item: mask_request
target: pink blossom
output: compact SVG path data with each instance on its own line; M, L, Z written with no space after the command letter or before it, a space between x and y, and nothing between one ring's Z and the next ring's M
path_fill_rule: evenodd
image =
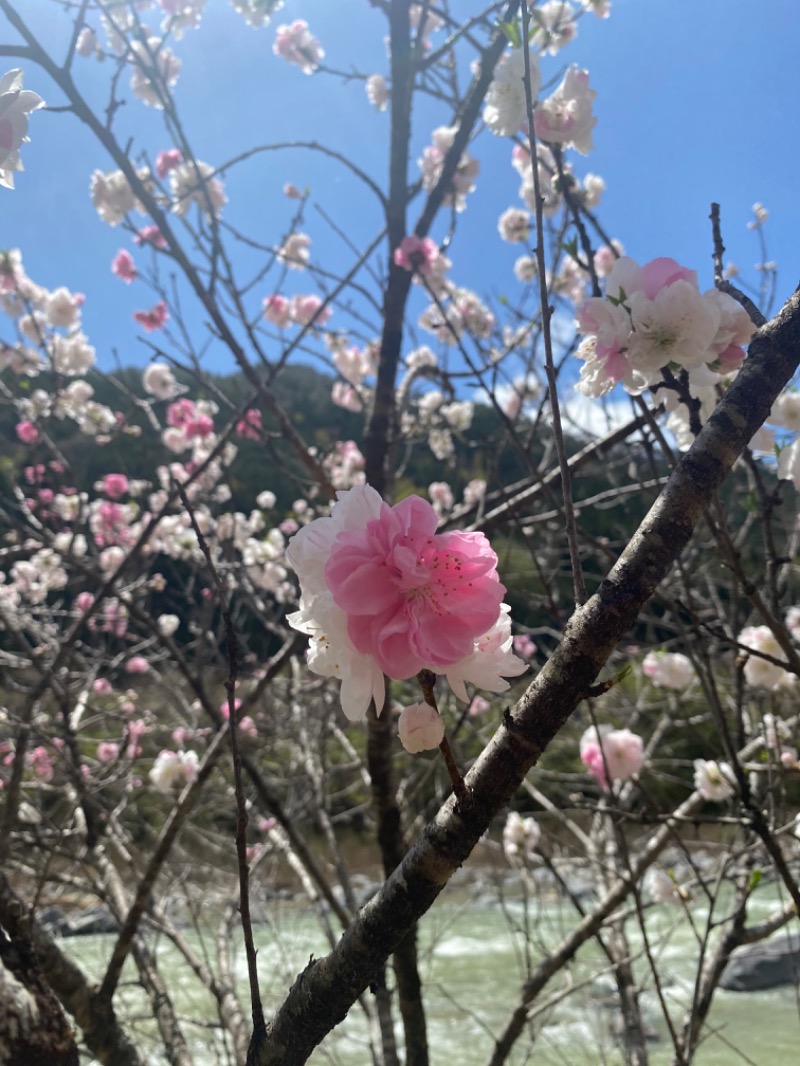
M363 408L363 404L358 393L351 385L340 382L335 382L332 387L331 399L334 404L347 410L356 413L360 412Z
M513 637L513 647L515 652L524 659L529 659L535 656L537 650L534 642L528 634L519 634Z
M468 714L472 717L479 716L487 712L491 706L489 701L479 695L475 695L470 704L468 710Z
M301 325L312 323L319 328L328 321L332 313L330 306L322 307L323 300L315 294L308 295L298 295L291 298L290 305L290 312L293 321Z
M372 699L379 710L384 706L384 670L397 679L408 678L424 668L445 674L459 697L466 700L465 680L494 692L509 687L502 675L515 676L525 665L509 654L511 639L506 606L500 603L504 589L496 575L496 557L482 533L436 533L437 516L430 504L413 496L390 508L369 486L359 485L339 493L330 518L320 518L303 527L287 545L287 558L299 576L301 588L300 609L287 618L293 627L311 636L307 662L314 673L342 680L341 700L344 711L353 721L363 717Z
M505 590L497 578L497 559L483 533L436 533L438 519L430 504L414 495L391 508L381 502L380 513L361 530L344 530L339 534L325 569L325 578L335 603L346 613L349 636L359 651L373 655L384 673L398 679L411 677L426 667L447 667L469 655L475 639L494 625Z
M144 674L149 672L150 666L146 658L142 656L133 656L126 664L126 672L130 674Z
M236 423L236 434L243 439L260 440L262 426L261 413L259 410L251 408L245 412L244 417Z
M238 721L238 727L242 733L254 739L258 739L258 729L255 722L251 717L246 715Z
M25 444L33 444L37 442L39 438L39 432L36 426L29 420L24 420L16 425L16 433L19 440Z
M421 238L413 234L404 237L394 252L394 261L397 266L410 271L415 271L422 275L430 274L433 270L435 261L439 255L439 248L435 241L430 238Z
M134 312L134 320L147 332L153 332L164 327L169 318L166 302L161 301L152 308L148 310Z
M686 281L696 288L697 284L697 272L682 266L673 259L668 257L660 257L649 262L641 268L641 286L644 293L649 299L653 299L661 290L680 280Z
M602 788L608 788L608 780L626 780L639 772L644 764L643 745L642 738L627 729L613 730L604 727L598 730L591 726L584 734L580 742L580 759L595 777Z
M134 760L143 752L138 742L147 732L147 726L143 719L138 719L130 722L127 731L126 755Z
M398 720L398 734L404 748L411 754L438 748L444 738L445 731L443 720L435 708L426 703L417 703L403 708Z
M139 275L133 258L130 253L125 249L120 249L112 262L112 273L129 285Z
M135 243L141 245L147 243L159 248L167 248L167 242L156 225L148 225L138 230L134 238Z
M76 606L81 612L85 612L90 609L94 602L94 597L92 593L85 591L78 594L76 598Z
M98 695L108 695L113 691L113 687L110 681L107 678L99 677L93 682L92 691Z
M230 709L229 702L226 698L220 706L219 709L220 716L227 721L230 717ZM237 715L242 705L242 699L237 697L234 701L234 708Z
M432 482L428 487L428 494L432 504L437 514L442 514L451 510L454 503L454 495L448 483L444 482Z
M310 74L316 70L325 54L319 43L310 32L306 21L298 19L288 25L282 25L278 27L273 48L274 54L280 56L299 67L303 73Z
M169 173L183 162L183 158L179 149L175 148L159 152L156 157L155 166L156 172L159 178L164 179Z
M304 197L301 191L295 183L286 183L283 187L283 193L287 198L295 200L300 200Z
M170 404L167 409L166 418L168 425L174 428L183 428L189 421L195 417L195 405L193 401L187 398L182 398Z
M593 147L591 133L596 121L592 114L592 103L597 93L589 87L589 72L572 65L560 85L551 96L535 109L534 124L537 136L545 141L571 146L584 155Z
M290 300L283 296L276 293L265 298L262 305L264 317L274 325L281 329L285 329L289 325L292 320Z
M51 781L54 775L54 768L51 756L44 746L37 746L28 753L27 760L30 767L33 773L40 781L47 782Z
M101 741L98 745L96 754L99 762L104 763L112 762L118 757L120 749L119 744L107 741Z
M191 440L195 438L204 438L213 433L214 429L213 419L209 415L202 413L198 413L192 418L186 421L183 426L183 432L186 439Z
M119 473L111 473L104 476L102 483L102 490L105 494L113 499L117 499L127 493L129 488L129 482L126 475Z

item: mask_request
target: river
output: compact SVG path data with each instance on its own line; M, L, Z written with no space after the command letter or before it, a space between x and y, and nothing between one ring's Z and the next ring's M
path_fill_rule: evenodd
M563 903L515 900L502 904L495 899L491 903L442 901L420 924L421 969L425 988L432 1066L484 1066L496 1035L515 1004L527 969L572 926ZM604 957L594 943L587 944L574 964L554 978L538 1001L536 1016L509 1059L509 1066L592 1066L621 1064L615 1032L614 986ZM695 1066L733 1066L738 1063L756 1063L760 1066L794 1066L800 1059L800 1000L794 987L747 994L718 991ZM276 903L271 909L271 921L256 927L259 969L265 1010L275 1009L295 975L311 957L326 953L327 944L314 915L293 903ZM663 992L679 1028L683 1007L691 993L697 955L697 939L681 910L663 906L648 912L648 933L663 981ZM332 1062L347 1066L369 1066L365 1018L358 1005L309 1061L319 1066ZM176 967L173 947L163 939L157 945L160 966L182 1017L209 1018L209 1000L183 966ZM643 995L643 1009L652 1034L650 1066L667 1066L672 1062L671 1043L650 981ZM69 951L98 973L114 938L97 936L66 941ZM186 1030L197 1066L217 1066L213 1028L189 1025ZM153 1026L146 1004L129 987L126 1009L137 1017L134 1030L141 1048L152 1047ZM774 889L766 888L751 902L751 922L766 916L776 903ZM246 1004L246 973L243 956L235 964ZM708 912L695 904L691 909L696 928L701 928ZM152 1052L147 1066L160 1066L165 1060ZM193 931L185 935L197 949L202 938ZM631 921L631 941L641 945ZM214 953L212 928L207 950ZM639 960L636 973L645 973Z

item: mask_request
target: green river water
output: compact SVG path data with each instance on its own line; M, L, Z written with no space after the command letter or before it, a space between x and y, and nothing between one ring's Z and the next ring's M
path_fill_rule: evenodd
M432 1066L485 1066L493 1041L515 1004L528 965L534 965L548 944L554 944L571 928L574 916L558 903L441 903L422 921L420 935L421 970L425 986ZM594 944L587 944L575 964L554 978L536 1004L542 1008L509 1059L509 1066L590 1066L621 1063L615 1032L616 1012L613 1005L613 984L603 956ZM794 987L756 993L718 992L695 1066L734 1066L739 1063L756 1063L760 1066L795 1066L800 1060L800 1000ZM297 971L328 949L314 914L287 903L274 906L269 922L256 927L259 972L266 1011L278 1006ZM663 992L678 1027L690 992L697 958L697 941L680 910L662 907L648 911L648 936L663 979ZM204 1017L212 1021L208 999L183 966L174 966L174 949L163 940L157 946L159 964L182 1017L200 1022L185 1027L197 1066L211 1066L228 1060L216 1054L213 1026L201 1024ZM344 1066L370 1066L365 1019L358 1005L311 1059L312 1064L338 1063ZM651 1030L650 1066L666 1066L672 1061L671 1046L651 981L642 1001ZM98 972L114 940L100 936L67 941L68 950ZM130 988L127 1009L138 1017L134 1029L142 1049L152 1046L153 1025L144 1002ZM750 911L751 922L765 916L776 905L772 889L757 893ZM244 1004L248 1002L243 955L235 962ZM701 926L705 911L695 905L691 913ZM186 937L202 951L201 936L189 932ZM165 1061L153 1052L147 1063L158 1066ZM213 929L204 948L213 954ZM631 921L631 940L640 945Z

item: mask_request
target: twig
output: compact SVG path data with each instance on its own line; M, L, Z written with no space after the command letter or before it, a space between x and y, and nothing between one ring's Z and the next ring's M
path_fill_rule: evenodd
M228 698L229 724L237 812L236 837L240 893L240 911L247 963L255 1044L267 1029L259 990L257 964L250 911L249 888L249 869L247 855L246 832L248 817L242 778L242 764L238 741L238 717L236 705L236 684L238 672L238 645L232 620L227 592L214 564L208 545L201 531L191 504L181 484L173 482L187 513L215 585L226 634L226 648L228 663L228 676L225 683Z

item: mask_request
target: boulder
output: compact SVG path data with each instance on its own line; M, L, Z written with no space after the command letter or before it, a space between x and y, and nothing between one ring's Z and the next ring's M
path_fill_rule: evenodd
M786 985L800 985L800 934L787 934L737 950L731 957L722 975L720 987L727 990L741 992L764 990Z

